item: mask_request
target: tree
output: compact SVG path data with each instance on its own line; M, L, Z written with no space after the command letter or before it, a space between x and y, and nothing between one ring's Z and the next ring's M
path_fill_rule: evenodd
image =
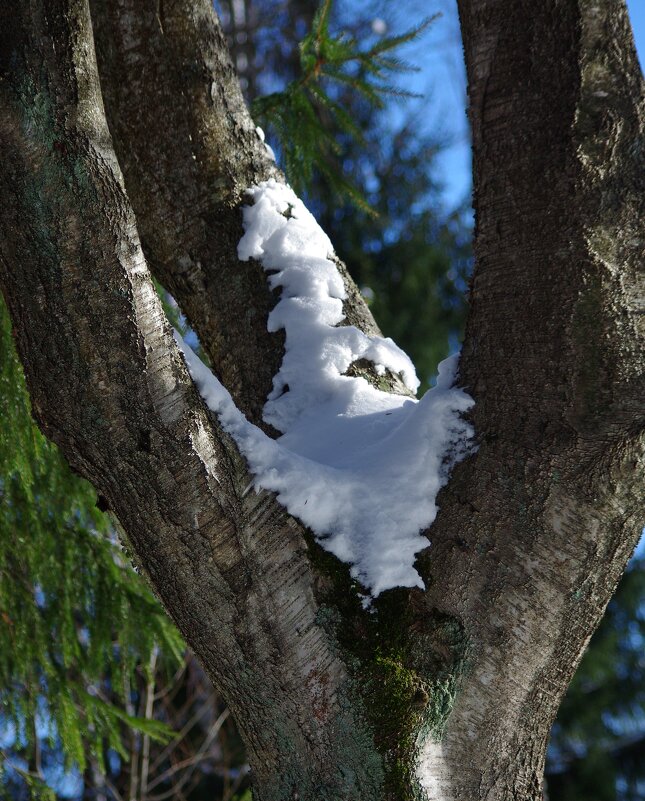
M233 748L233 764L227 756L234 733L221 730L204 714L181 741L165 746L171 730L150 724L158 719L175 731L184 730L184 698L194 697L193 671L177 671L177 681L167 682L181 662L176 643L168 643L169 627L125 559L121 558L107 519L94 504L104 507L87 483L71 475L58 450L41 437L30 417L30 406L4 306L0 308L3 335L0 434L4 458L0 462L0 481L11 490L3 492L0 507L0 564L4 564L2 616L11 623L0 628L4 661L0 663L1 725L8 736L0 737L0 786L17 798L51 795L51 789L76 797L128 796L144 799L190 792L190 798L237 789L245 780L245 754ZM444 276L450 265L456 278L468 264L469 239L467 229L459 237L460 219L444 222L435 210L437 188L432 177L438 142L423 138L408 124L395 135L385 127L396 95L370 103L349 83L329 84L321 75L315 81L325 91L342 90L334 99L361 125L359 140L338 127L320 102L316 111L329 136L335 137L333 158L351 172L354 199L359 191L379 213L379 217L352 202L340 204L336 189L340 188L344 200L343 181L326 182L322 175L308 185L308 194L356 281L372 290L372 306L385 329L414 356L419 374L429 376L448 351L448 337L455 337L465 315L463 292ZM240 38L246 39L240 52L248 53L251 34L258 46L252 62L256 72L262 59L262 84L297 87L306 74L299 71L298 59L277 60L271 48L297 55L299 44L288 25L282 32L274 17L259 30L227 32L235 63ZM375 10L366 7L334 22L335 30L370 31ZM162 303L171 323L184 333L186 323L161 291ZM404 313L388 314L399 294L406 294ZM383 183L392 183L396 176L396 203L385 197ZM86 537L66 533L87 517ZM164 666L152 693L151 664ZM310 28L317 4L309 1L304 21ZM254 5L247 1L245 13L248 20L254 18ZM149 619L163 624L160 633L146 623ZM217 693L212 689L209 703L217 706ZM409 323L416 318L424 323L415 330ZM237 775L237 780L226 788L226 777ZM169 698L183 699L177 711ZM360 32L348 52L357 51ZM151 731L163 741L158 745L150 736ZM225 728L235 727L229 716ZM315 37L322 39L319 23Z
M249 749L256 799L278 799L539 798L548 730L572 672L636 542L642 498L642 317L637 316L643 214L642 84L623 3L529 4L523 0L461 0L474 144L476 260L459 380L476 400L471 415L479 449L455 465L430 532L431 541L413 566L425 586L377 588L368 572L341 562L267 491L251 492L254 480L240 451L240 430L264 444L278 433L261 413L284 352L284 335L265 326L275 302L259 259L238 259L238 246L252 213L246 189L271 179L282 180L248 116L211 7L200 0L187 4L95 0L90 11L82 0L57 0L0 9L2 190L1 278L38 421L78 470L95 484L120 521L137 561L232 709ZM233 417L217 417L198 396L154 292L150 272L171 291L188 317L217 375L255 428L244 427L223 394L210 400ZM404 398L407 391L395 362L389 371L361 358L348 372ZM344 320L372 337L379 332L339 262L345 288ZM304 220L295 199L283 207L284 220Z

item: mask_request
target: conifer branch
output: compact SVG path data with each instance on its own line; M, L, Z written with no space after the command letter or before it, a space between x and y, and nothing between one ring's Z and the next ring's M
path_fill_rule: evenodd
M374 108L383 108L386 96L409 98L417 96L391 82L392 74L416 71L416 67L398 58L393 52L402 46L419 38L439 15L430 16L418 25L401 34L382 38L366 50L356 38L343 31L335 33L329 29L333 0L324 0L315 14L310 31L299 44L301 74L281 91L256 98L251 108L254 119L274 133L284 158L286 175L297 193L304 194L311 183L314 173L320 174L328 183L337 196L347 199L364 211L374 214L362 191L344 175L337 162L341 149L338 138L343 136L362 144L364 140L363 132L334 95L334 84L361 96Z

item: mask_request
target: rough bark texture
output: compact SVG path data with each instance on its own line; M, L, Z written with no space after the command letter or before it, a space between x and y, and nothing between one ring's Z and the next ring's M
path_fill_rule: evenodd
M230 705L247 742L258 801L538 800L548 729L575 665L619 577L642 526L643 370L642 266L645 213L642 82L622 1L461 0L474 144L476 261L461 378L476 399L477 455L459 466L443 496L430 547L418 559L428 590L389 590L365 613L346 568L329 555L268 494L248 492L251 478L235 448L197 396L165 321L147 267L174 292L241 407L256 421L282 354L282 340L265 332L272 299L259 266L236 261L244 187L275 173L245 112L212 10L205 0L189 3L92 0L107 116L125 178L121 174L103 110L87 3L83 0L24 1L19 7L0 1L0 185L5 202L0 213L0 281L12 314L37 419L74 465L108 500L152 585ZM354 288L347 317L369 330L373 323Z
M261 411L283 356L283 332L268 334L266 317L276 301L261 265L254 261L242 262L237 259L237 245L243 232L241 211L247 188L271 177L284 180L259 137L246 108L211 0L194 0L190 3L170 0L90 0L107 119L136 215L144 252L154 275L172 292L198 334L216 372L250 420L266 428ZM371 332L379 332L359 292L351 293L345 308L348 322ZM398 391L406 392L397 381Z
M92 480L119 519L141 564L161 599L231 706L247 743L260 799L318 798L378 797L383 771L345 669L320 621L303 532L268 495L248 492L251 479L234 447L205 412L172 338L147 269L102 112L86 3L63 0L46 4L25 4L19 13L9 4L0 7L0 145L3 155L2 284L16 327L18 348L24 360L35 415L44 431L61 447L77 470Z
M471 305L460 374L476 400L473 418L481 446L475 458L460 466L440 500L442 508L422 563L431 585L426 602L463 622L468 646L468 667L441 742L426 747L428 770L437 776L436 798L539 799L545 746L560 699L585 645L614 588L643 526L643 265L645 205L642 81L624 5L616 2L498 2L463 0L460 7L469 83L470 113L473 129L477 259L470 297Z

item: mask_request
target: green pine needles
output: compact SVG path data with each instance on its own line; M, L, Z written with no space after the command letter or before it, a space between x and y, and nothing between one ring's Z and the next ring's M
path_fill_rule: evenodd
M392 74L415 71L415 67L393 55L399 47L418 38L438 16L428 18L419 25L399 35L382 38L366 49L357 39L344 32L334 34L329 30L333 0L324 0L313 18L312 29L299 44L301 75L284 89L255 99L250 107L255 121L274 132L283 157L285 170L290 182L297 194L304 194L316 172L324 179L339 197L347 199L363 210L373 212L363 193L343 173L337 159L342 149L338 138L344 136L360 143L364 143L364 133L347 110L350 106L343 92L361 96L371 107L383 108L387 96L410 97L415 95L391 83Z
M135 668L150 664L152 651L160 647L171 663L178 664L183 647L179 634L120 549L107 518L96 508L96 494L90 485L72 473L55 446L45 440L32 421L23 372L15 352L8 313L0 297L0 551L0 797L13 772L23 777L33 797L54 797L46 785L37 758L44 744L63 753L66 763L83 771L91 758L101 772L108 748L127 758L123 740L126 729L135 728L154 738L166 738L170 733L161 722L137 719L127 713Z

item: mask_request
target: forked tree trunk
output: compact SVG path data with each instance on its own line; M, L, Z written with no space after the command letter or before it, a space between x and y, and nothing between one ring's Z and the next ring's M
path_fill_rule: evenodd
M108 501L152 585L234 713L249 750L256 801L538 800L548 731L568 681L635 544L643 519L643 253L645 208L642 83L623 0L460 0L474 141L476 263L460 379L476 400L473 417L480 449L454 470L418 565L428 590L386 590L365 612L346 566L322 550L269 493L247 493L251 477L235 446L197 395L159 305L149 270L174 293L239 407L256 423L283 351L283 339L266 331L266 316L274 302L259 264L236 260L245 188L278 172L263 150L242 101L215 16L207 0L91 0L92 21L87 0L0 2L1 285L11 310L36 416L42 428ZM349 321L371 332L376 327L347 277Z

